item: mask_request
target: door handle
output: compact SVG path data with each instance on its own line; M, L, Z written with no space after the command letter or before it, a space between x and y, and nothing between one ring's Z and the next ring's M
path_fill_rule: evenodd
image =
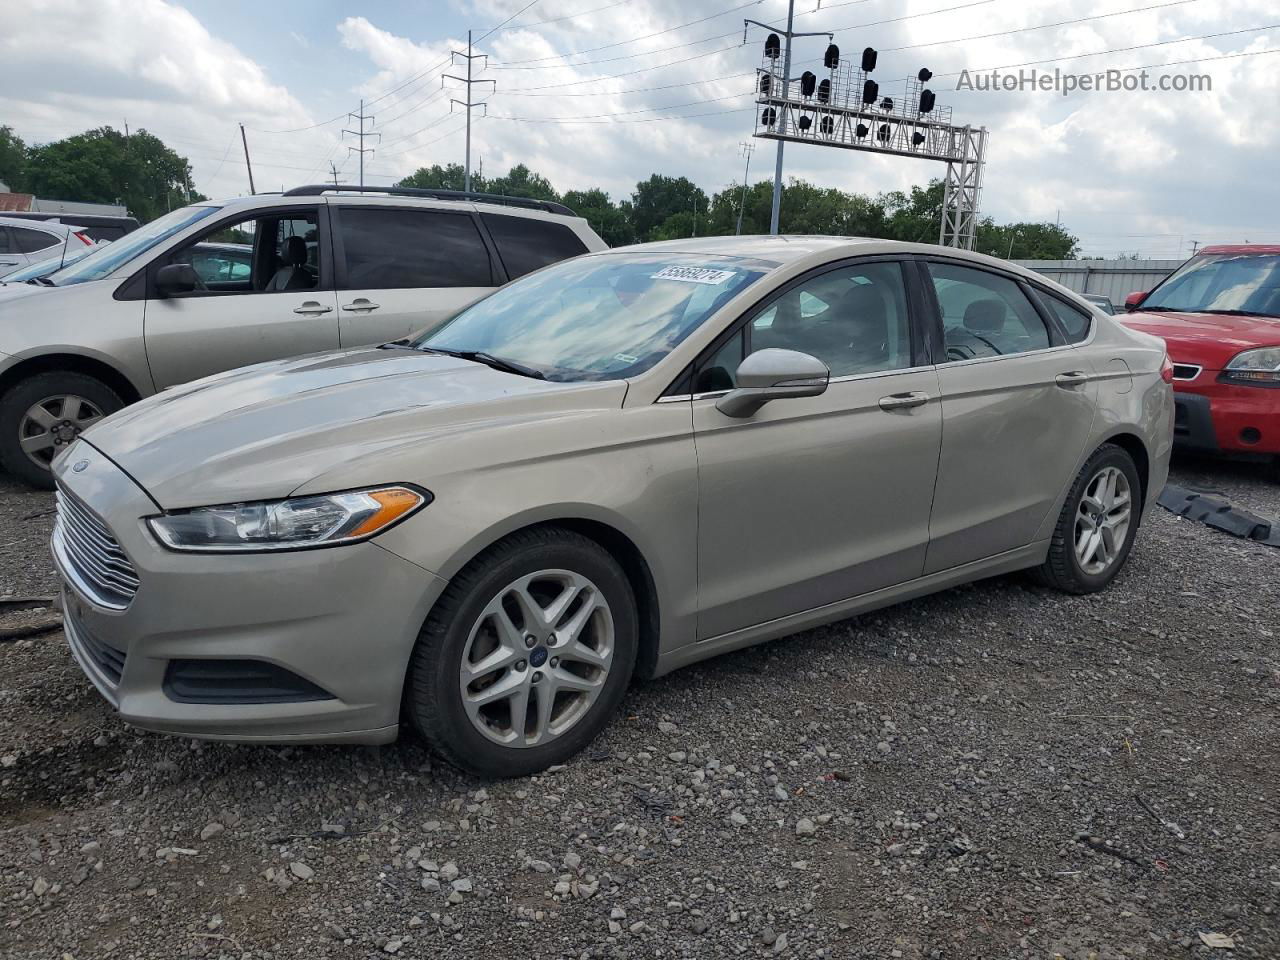
M378 309L380 305L372 302L365 298L357 298L350 303L342 306L343 310L352 312L365 313Z
M879 403L880 408L887 411L919 407L927 403L930 398L928 394L920 392L910 392L891 395L880 398Z
M1055 379L1057 384L1062 387L1068 388L1080 385L1088 381L1090 376L1086 373L1081 371L1071 371L1058 374Z
M292 311L298 314L308 316L316 316L325 314L332 311L332 307L326 306L314 301L306 301Z

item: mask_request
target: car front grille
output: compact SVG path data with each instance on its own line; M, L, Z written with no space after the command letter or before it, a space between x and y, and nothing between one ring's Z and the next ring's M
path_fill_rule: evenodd
M72 584L98 605L112 609L125 609L129 604L140 586L136 570L108 527L84 504L60 486L56 493L57 516L53 536L53 549L63 571Z
M1200 374L1202 367L1196 365L1175 363L1173 366L1173 379L1186 381L1193 380Z
M68 640L82 659L87 660L99 671L104 679L114 687L119 685L122 677L127 657L127 653L104 642L85 627L85 625L69 610L64 613L66 625L66 635Z

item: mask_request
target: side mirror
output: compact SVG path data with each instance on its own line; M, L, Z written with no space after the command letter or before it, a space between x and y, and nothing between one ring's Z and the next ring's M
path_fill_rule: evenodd
M200 284L199 278L191 264L187 263L176 263L163 266L157 272L155 281L157 289L162 296L170 296L176 294L191 292L197 289Z
M1141 302L1147 296L1147 291L1136 291L1127 295L1125 299L1125 308L1126 312L1132 312L1136 310Z
M765 403L777 399L818 396L826 391L830 377L830 371L826 364L813 356L796 351L772 348L754 352L743 360L736 372L737 387L718 400L715 407L728 417L741 418L753 416Z

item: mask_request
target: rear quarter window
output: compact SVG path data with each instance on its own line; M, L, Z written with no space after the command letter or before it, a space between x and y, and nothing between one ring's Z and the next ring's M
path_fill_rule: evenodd
M19 227L9 227L18 251L24 253L33 253L53 247L60 242L58 237L44 231Z
M1041 290L1036 291L1041 300L1057 320L1065 335L1068 343L1077 343L1086 339L1091 328L1092 318L1089 313L1057 296Z
M587 248L575 233L563 224L531 218L486 213L481 215L511 279L518 277L550 264L574 257L587 252Z

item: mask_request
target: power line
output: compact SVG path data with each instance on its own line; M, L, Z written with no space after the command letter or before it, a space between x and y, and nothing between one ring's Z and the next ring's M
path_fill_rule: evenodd
M574 19L604 10L635 2L635 0L613 0L613 2L587 10L539 21L535 21L525 24L516 24L512 26L499 26L488 32L491 34L502 30L523 29Z
M528 4L482 35L476 42L482 41L508 24L512 20L521 15L540 1L538 0L532 0ZM469 44L470 42L470 32L469 34Z
M747 0L747 2L738 4L715 13L652 33L595 47L560 54L522 60L501 62L493 69L516 69L518 64L537 63L549 60L558 60L647 40L715 19L765 2L765 0ZM545 67L527 67L526 69L545 69ZM567 64L568 67L576 64Z

